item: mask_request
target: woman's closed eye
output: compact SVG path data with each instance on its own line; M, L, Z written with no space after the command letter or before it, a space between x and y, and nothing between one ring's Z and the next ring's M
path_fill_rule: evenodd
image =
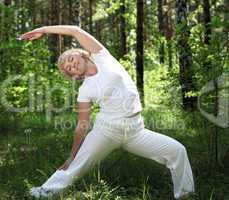
M74 58L73 56L70 56L68 59L69 62L73 62Z
M71 71L71 67L72 66L68 65L66 66L66 70Z

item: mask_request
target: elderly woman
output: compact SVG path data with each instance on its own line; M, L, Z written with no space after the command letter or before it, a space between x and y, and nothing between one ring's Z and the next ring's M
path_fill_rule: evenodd
M143 118L141 114L142 107L140 101L139 95L135 84L125 69L110 53L102 44L91 35L77 26L63 25L49 26L42 27L22 35L17 39L26 40L32 40L40 38L43 34L55 34L68 35L74 37L84 49L71 49L66 51L59 57L58 64L60 71L72 79L83 81L79 89L77 100L78 104L78 122L75 131L74 139L69 159L44 183L39 187L32 188L30 192L34 197L50 196L64 190L68 186L72 184L75 180L80 178L96 163L100 161L115 149L120 148L140 156L154 160L164 165L170 170L173 183L174 197L177 199L185 196L189 193L194 191L194 182L191 168L185 147L178 141L165 135L150 130L145 128ZM97 115L92 130L86 135L89 126L90 110L91 102L97 102L100 107L100 111Z

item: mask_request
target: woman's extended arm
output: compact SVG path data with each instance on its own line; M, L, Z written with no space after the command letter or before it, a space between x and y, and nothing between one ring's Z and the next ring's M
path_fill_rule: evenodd
M20 36L19 39L26 39L30 40L37 39L43 35L44 33L59 34L64 35L68 35L73 37L77 39L77 40L84 49L92 53L96 53L104 47L103 45L90 34L79 27L78 26L66 25L57 25L53 26L46 26L39 28L33 30Z
M78 105L78 121L77 126L74 132L74 137L70 155L69 159L58 169L61 169L66 170L71 162L73 161L80 147L83 142L89 128L90 122L89 117L90 119L90 102L79 102Z

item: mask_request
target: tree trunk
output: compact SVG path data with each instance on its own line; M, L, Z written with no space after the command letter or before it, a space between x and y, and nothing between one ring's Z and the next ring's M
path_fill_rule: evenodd
M172 40L171 40L173 36L173 31L172 14L172 6L173 2L170 0L165 0L164 5L165 5L164 14L164 23L163 31L167 42L168 54L168 60L169 70L172 70Z
M73 19L73 24L78 26L81 27L80 12L81 7L80 0L74 0L76 1L72 1L73 12L73 16L72 21ZM73 38L71 46L75 48L80 48L80 47L79 43L75 40Z
M90 34L94 35L93 34L93 24L92 20L93 10L93 2L92 4L93 0L89 0L89 30Z
M190 92L195 91L196 89L193 78L192 65L193 64L192 55L191 49L188 43L188 41L190 33L189 28L187 24L187 7L186 0L177 0L176 3L176 19L179 32L177 34L177 48L179 60L180 72L180 77L179 79L181 87L182 97L182 101L184 110L195 110L197 107L197 97L187 96L187 93Z
M120 43L121 57L122 57L127 53L126 42L126 23L124 15L125 15L125 0L123 0L121 1L120 12Z
M69 22L67 22L71 25L73 25L73 19L72 6L72 0L70 0L68 1L69 5L69 8L68 6L69 10Z
M95 32L96 37L100 42L101 40L101 23L100 25L101 21L97 21L95 22L96 34Z
M73 22L73 15L72 11L73 13L72 4L72 0L68 0L67 2L68 6L67 5L68 13L68 17L66 21L67 21L67 24L71 25L75 24ZM64 46L70 48L71 46L72 41L72 37L64 37Z
M205 35L204 39L204 43L208 45L210 44L211 29L211 25L210 22L211 24L210 8L209 0L203 0L203 4L204 18L205 33L204 37Z
M59 36L56 34L51 34L49 38L49 47L51 52L51 56L50 60L51 64L55 64L57 60L59 53L59 48L58 50L59 42ZM51 24L49 25L58 25L59 23L60 4L60 0L51 0Z
M136 30L137 35L136 52L136 67L137 85L138 89L140 93L140 96L143 107L144 105L144 75L143 56L144 53L143 48L143 30L144 12L144 1L142 0L137 0L137 32Z
M203 0L203 6L204 24L205 30L204 41L205 45L210 46L211 32L211 18L210 5L209 0ZM212 154L212 159L210 160L214 161L214 165L211 164L210 166L212 166L211 170L213 170L215 172L216 169L218 169L218 139L219 141L218 129L217 125L214 125L214 127L211 131L212 135L212 142L211 146L212 146L211 152L212 150L211 156ZM214 92L215 90L214 99L214 116L217 117L218 113L218 106L219 108L218 101L218 83L214 76L213 84L214 82ZM211 62L206 60L204 63L204 66L206 71L211 71L212 67L212 63Z
M224 29L226 44L227 51L229 54L229 2L228 0L224 0L225 4L224 2L225 6L225 9L224 14L225 12L224 17Z
M164 34L164 30L163 15L163 0L159 0L157 1L158 3L158 16L157 14L158 20L158 26L160 34L163 38ZM160 63L164 63L164 41L162 41L160 45L159 51Z
M171 72L172 68L172 57L173 53L172 48L172 40L168 40L167 42L168 52L168 63L169 69Z
M26 16L27 18L25 11L27 10L23 8L27 7L26 6L24 0L19 1L21 2L21 3L20 7L21 5L20 15L21 21L20 19L21 23L20 21L21 25L21 29L20 27L21 34L22 33L26 31Z
M10 13L6 11L8 10L6 9L4 9L3 12L0 13L0 23L1 27L0 32L0 42L5 41L9 41L10 36L11 34L8 30L12 29L11 28L11 23L9 22L13 21L10 19ZM6 67L3 67L5 62L7 58L4 56L5 49L4 48L0 48L0 59L1 57L0 64L0 76L1 74L0 80L8 75ZM4 3L5 6L9 6L11 5L11 1L9 0L5 0ZM10 69L10 73L12 70L13 69Z
M11 5L11 0L4 0L4 4L7 6Z
M74 1L73 2L73 12L74 16L73 17L73 24L77 25L77 26L81 27L80 12L80 0L76 0Z
M36 13L37 15L36 10L36 4L35 0L30 0L29 3L29 14L32 19L32 27L36 26L37 25L36 20Z
M214 161L215 159L215 164L214 168L217 169L218 169L218 129L217 125L214 125L214 145L215 157ZM218 97L218 84L217 79L214 79L214 88L215 92L214 99L214 115L217 119L218 113L218 107L219 109L218 100L219 100Z
M205 29L204 40L205 45L209 45L210 44L211 30L211 23L210 25L211 21L210 10L209 0L203 0L203 9L204 25ZM207 58L206 58L203 64L204 65L204 69L205 69L207 73L210 72L211 64L207 59ZM205 56L207 57L207 55Z

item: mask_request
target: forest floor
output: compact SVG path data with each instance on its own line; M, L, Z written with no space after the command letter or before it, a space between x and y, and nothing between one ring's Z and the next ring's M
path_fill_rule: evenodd
M33 199L28 192L31 187L40 186L59 167L64 163L68 156L71 148L72 140L72 131L62 132L52 128L43 128L39 129L19 129L11 130L0 135L0 200ZM81 200L163 200L173 200L172 182L169 170L164 166L152 160L146 159L129 153L121 149L114 151L104 160L92 169L81 179L77 181L67 189L64 193L59 195L56 199ZM183 143L186 147L193 171L195 183L196 193L186 199L193 200L229 200L229 170L224 166L219 166L218 169L209 166L208 155L200 138L195 135L184 135L178 131L158 131L172 137Z

